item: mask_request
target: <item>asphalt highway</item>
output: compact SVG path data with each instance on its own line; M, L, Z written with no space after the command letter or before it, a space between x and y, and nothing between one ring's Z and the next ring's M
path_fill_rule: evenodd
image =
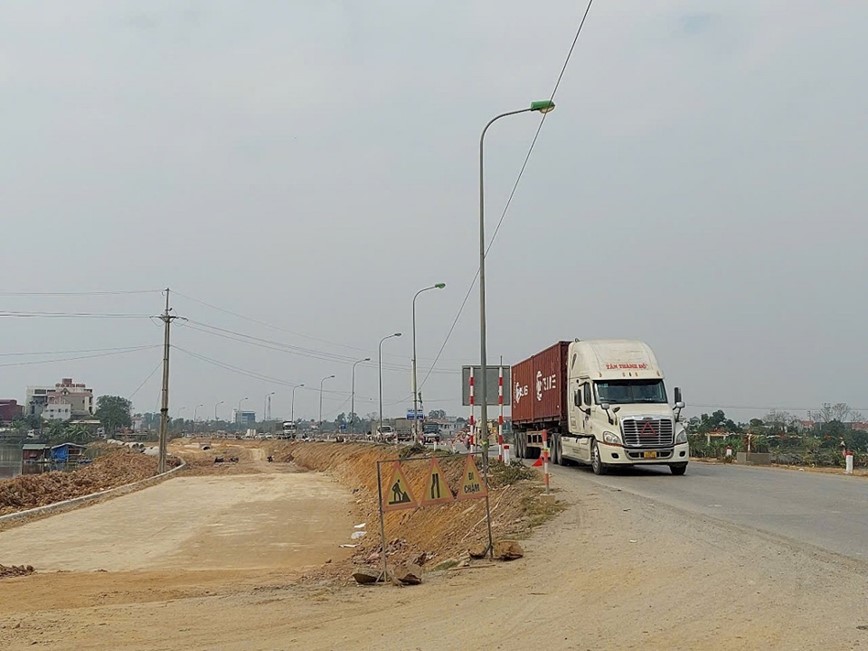
M672 476L666 466L618 470L609 475L595 476L589 468L552 466L552 486L564 481L590 488L596 485L621 490L692 513L710 517L818 547L824 550L868 562L868 478L805 471L690 462L685 477Z

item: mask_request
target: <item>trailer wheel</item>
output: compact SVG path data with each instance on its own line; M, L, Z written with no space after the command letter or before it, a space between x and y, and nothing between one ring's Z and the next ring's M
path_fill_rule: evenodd
M521 432L516 432L514 440L514 455L516 459L522 459L523 457L522 443L523 435Z
M606 465L602 462L598 446L596 441L593 441L591 453L591 463L594 474L599 475L604 475L607 471Z

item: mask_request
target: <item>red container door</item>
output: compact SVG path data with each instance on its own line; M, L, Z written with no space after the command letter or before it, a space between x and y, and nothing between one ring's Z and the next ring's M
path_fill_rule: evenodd
M512 367L511 373L512 391L512 402L511 411L513 423L529 423L534 421L534 401L532 392L534 384L533 373L533 357L519 363Z

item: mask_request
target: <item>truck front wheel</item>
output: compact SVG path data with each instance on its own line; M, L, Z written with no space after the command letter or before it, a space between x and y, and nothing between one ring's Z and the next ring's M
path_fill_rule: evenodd
M607 467L602 461L598 446L596 441L593 440L591 454L591 464L594 474L599 475L604 475L607 471Z

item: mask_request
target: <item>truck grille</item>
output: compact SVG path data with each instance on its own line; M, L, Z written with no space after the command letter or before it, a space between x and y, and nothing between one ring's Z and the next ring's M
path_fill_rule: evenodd
M655 447L662 446L671 446L673 442L673 424L671 419L660 419L649 417L638 419L623 419L621 423L624 445L629 446Z

